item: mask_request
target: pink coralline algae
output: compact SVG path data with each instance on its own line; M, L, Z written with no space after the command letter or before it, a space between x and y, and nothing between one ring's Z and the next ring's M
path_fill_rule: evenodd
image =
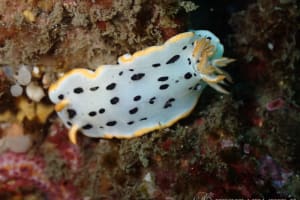
M8 152L0 155L0 192L14 192L18 191L23 187L31 187L40 190L45 196L48 199L62 200L71 199L75 200L80 199L76 194L75 189L73 186L63 183L52 182L44 173L45 165L44 161L39 157L32 158L27 155Z
M81 160L80 149L78 145L75 145L69 142L67 135L68 130L61 125L62 124L54 123L50 128L50 135L47 140L49 143L53 144L55 149L59 152L59 154L66 163L68 166L72 171L76 171L80 168L81 164Z
M266 104L266 109L269 111L273 111L278 110L284 107L285 106L285 102L284 99L280 98L276 98L278 99L275 99L271 101Z

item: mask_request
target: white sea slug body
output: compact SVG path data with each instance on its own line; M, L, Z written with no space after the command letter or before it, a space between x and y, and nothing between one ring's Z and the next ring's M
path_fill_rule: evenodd
M230 79L229 75L219 68L227 65L233 59L223 58L223 46L215 35L208 31L194 31L179 34L171 38L161 46L153 46L137 52L132 55L126 54L120 57L117 65L101 65L95 72L87 69L74 69L66 74L49 88L49 97L54 104L59 116L69 129L69 136L72 142L76 142L76 134L78 130L89 137L118 138L130 138L142 135L154 130L170 126L180 119L188 115L194 108L203 89L207 84L222 92L227 92L219 84L226 78Z

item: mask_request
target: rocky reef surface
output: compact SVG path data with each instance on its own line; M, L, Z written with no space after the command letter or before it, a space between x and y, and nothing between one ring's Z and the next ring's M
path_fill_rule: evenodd
M70 0L41 0L15 1L1 0L0 5L0 192L0 199L86 199L170 199L239 198L300 198L299 156L300 142L300 134L299 38L299 4L293 0L224 1L220 1L138 0L86 0L82 1ZM94 139L79 135L77 146L69 142L67 135L68 131L56 115L47 95L48 86L65 72L73 68L82 67L94 69L99 65L116 63L117 57L125 53L131 53L149 46L161 44L171 36L189 29L209 29L220 37L225 47L225 55L237 59L228 70L235 82L227 87L232 94L224 95L207 88L203 93L197 106L190 116L171 127L129 140L113 140Z

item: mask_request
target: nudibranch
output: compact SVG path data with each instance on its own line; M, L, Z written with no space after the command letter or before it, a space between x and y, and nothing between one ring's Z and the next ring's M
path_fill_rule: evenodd
M76 134L79 130L85 135L91 137L114 138L130 138L143 135L154 130L171 126L180 119L186 117L194 108L204 87L208 85L221 92L228 93L221 85L225 79L231 80L230 76L220 68L225 66L234 60L223 56L223 46L215 35L208 31L201 30L182 33L171 38L162 45L150 47L132 54L126 54L118 58L118 65L103 65L98 67L96 71L85 69L74 69L67 73L49 87L49 97L55 105L55 109L61 119L69 129L69 139L76 144Z

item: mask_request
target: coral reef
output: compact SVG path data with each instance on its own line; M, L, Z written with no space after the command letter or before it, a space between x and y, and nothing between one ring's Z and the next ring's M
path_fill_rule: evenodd
M225 55L237 59L229 71L235 83L228 85L231 95L222 95L210 89L204 90L194 111L190 116L171 127L129 140L102 140L78 136L78 145L71 144L67 137L67 131L53 112L53 106L46 95L49 85L69 69L79 67L94 69L100 64L114 63L117 57L125 53L131 53L148 46L163 43L166 39L179 32L186 29L191 21L186 13L191 11L197 7L198 2L171 0L132 1L102 0L47 0L14 1L2 0L0 4L0 175L0 199L179 199L234 198L300 198L299 177L300 159L297 151L300 147L300 122L299 51L299 4L294 0L261 0L237 1L200 1L198 10L207 12L195 20L201 24L201 19L210 19L203 25L220 36L225 45ZM230 18L224 17L225 11ZM189 16L195 16L197 10Z

